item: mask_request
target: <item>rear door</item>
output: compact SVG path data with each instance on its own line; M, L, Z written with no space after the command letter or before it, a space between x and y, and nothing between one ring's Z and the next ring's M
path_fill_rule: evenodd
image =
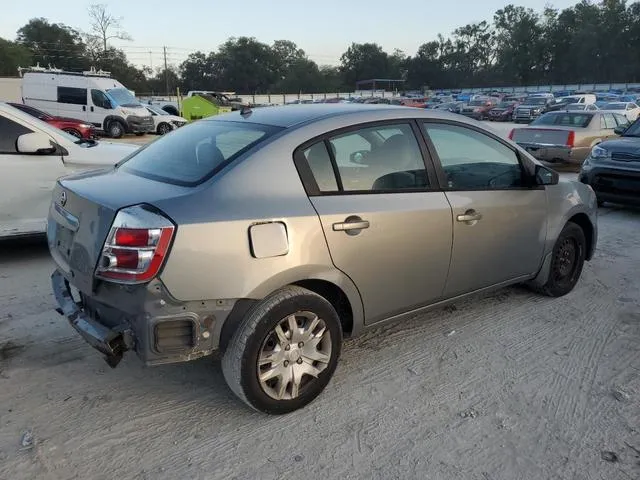
M452 237L451 210L445 195L438 189L432 164L423 157L426 145L416 134L417 124L407 121L398 123L367 124L336 132L302 146L296 153L296 163L303 178L312 203L319 215L334 264L354 281L363 300L366 323L370 324L433 302L441 298L448 273Z
M20 135L31 133L35 131L24 124L0 113L0 182L0 237L11 235L40 232L45 232L46 219L53 189L56 179L66 173L60 154L41 155L20 154L16 148L17 140Z
M516 151L502 140L466 125L433 121L426 121L422 125L431 147L440 179L452 208L453 242L451 265L444 295L450 297L531 275L537 272L541 264L546 233L547 214L546 193L543 187L528 187L525 174Z

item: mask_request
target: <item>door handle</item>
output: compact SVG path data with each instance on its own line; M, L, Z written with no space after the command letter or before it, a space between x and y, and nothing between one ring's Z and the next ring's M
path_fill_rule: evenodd
M82 108L83 111L86 111L86 106L83 105Z
M470 209L472 210L467 210L464 214L458 215L457 216L457 220L458 222L462 222L470 224L474 223L482 219L482 215L474 210Z
M334 231L345 231L347 234L352 235L358 234L361 230L366 229L370 227L369 221L364 220L357 216L350 216L343 222L334 223L332 227Z
M94 108L92 105L90 108L91 113L92 112L94 112Z

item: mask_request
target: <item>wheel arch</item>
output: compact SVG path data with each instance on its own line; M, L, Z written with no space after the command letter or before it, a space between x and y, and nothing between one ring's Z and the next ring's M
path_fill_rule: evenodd
M586 214L581 212L573 215L569 218L567 223L571 222L576 224L583 230L587 244L587 250L585 258L587 260L592 260L595 250L595 230L593 225L590 219Z
M103 123L103 131L107 131L110 122L115 121L119 121L123 126L126 132L127 128L127 124L126 120L119 116L115 115L109 115L104 118Z
M318 271L312 274L294 276L286 275L265 283L261 285L251 293L248 297L237 300L232 310L225 320L220 330L219 349L223 354L233 334L250 308L272 293L282 288L292 285L301 287L320 295L332 304L339 316L345 338L357 336L364 327L364 313L362 301L360 294L355 285L348 277L336 269Z

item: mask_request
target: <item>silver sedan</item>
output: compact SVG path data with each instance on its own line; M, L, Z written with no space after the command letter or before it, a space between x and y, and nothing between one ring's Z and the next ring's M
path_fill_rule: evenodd
M115 367L128 349L134 351L148 365L183 362L221 351L224 378L239 398L258 411L283 414L305 406L323 391L335 371L344 337L354 337L387 320L400 321L473 294L522 282L553 298L568 294L578 282L585 260L591 260L597 241L596 198L589 185L564 180L511 141L500 138L475 121L442 111L377 105L329 104L246 109L198 121L172 132L136 152L113 168L62 178L55 187L48 222L48 243L57 267L52 276L52 286L61 311L78 333Z

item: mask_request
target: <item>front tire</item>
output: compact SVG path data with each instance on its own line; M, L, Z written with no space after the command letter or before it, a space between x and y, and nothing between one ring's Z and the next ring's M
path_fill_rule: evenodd
M172 129L171 125L165 122L158 124L157 130L157 134L160 135L164 135L170 132Z
M117 138L115 139L121 138L125 132L125 128L121 121L116 120L112 120L109 124L107 128L107 132L111 138Z
M77 138L82 139L83 137L81 133L77 130L76 129L68 128L69 129L64 129L65 132Z
M581 227L572 222L568 222L561 232L553 248L551 264L548 278L546 283L542 287L538 288L539 292L547 296L556 297L564 296L573 290L579 279L583 268L586 254L586 240L584 232Z
M339 318L333 306L325 298L301 287L289 286L275 292L251 308L235 332L222 358L222 370L226 381L232 391L243 401L255 410L271 414L285 414L306 406L320 394L329 382L336 368L342 345L342 330Z

